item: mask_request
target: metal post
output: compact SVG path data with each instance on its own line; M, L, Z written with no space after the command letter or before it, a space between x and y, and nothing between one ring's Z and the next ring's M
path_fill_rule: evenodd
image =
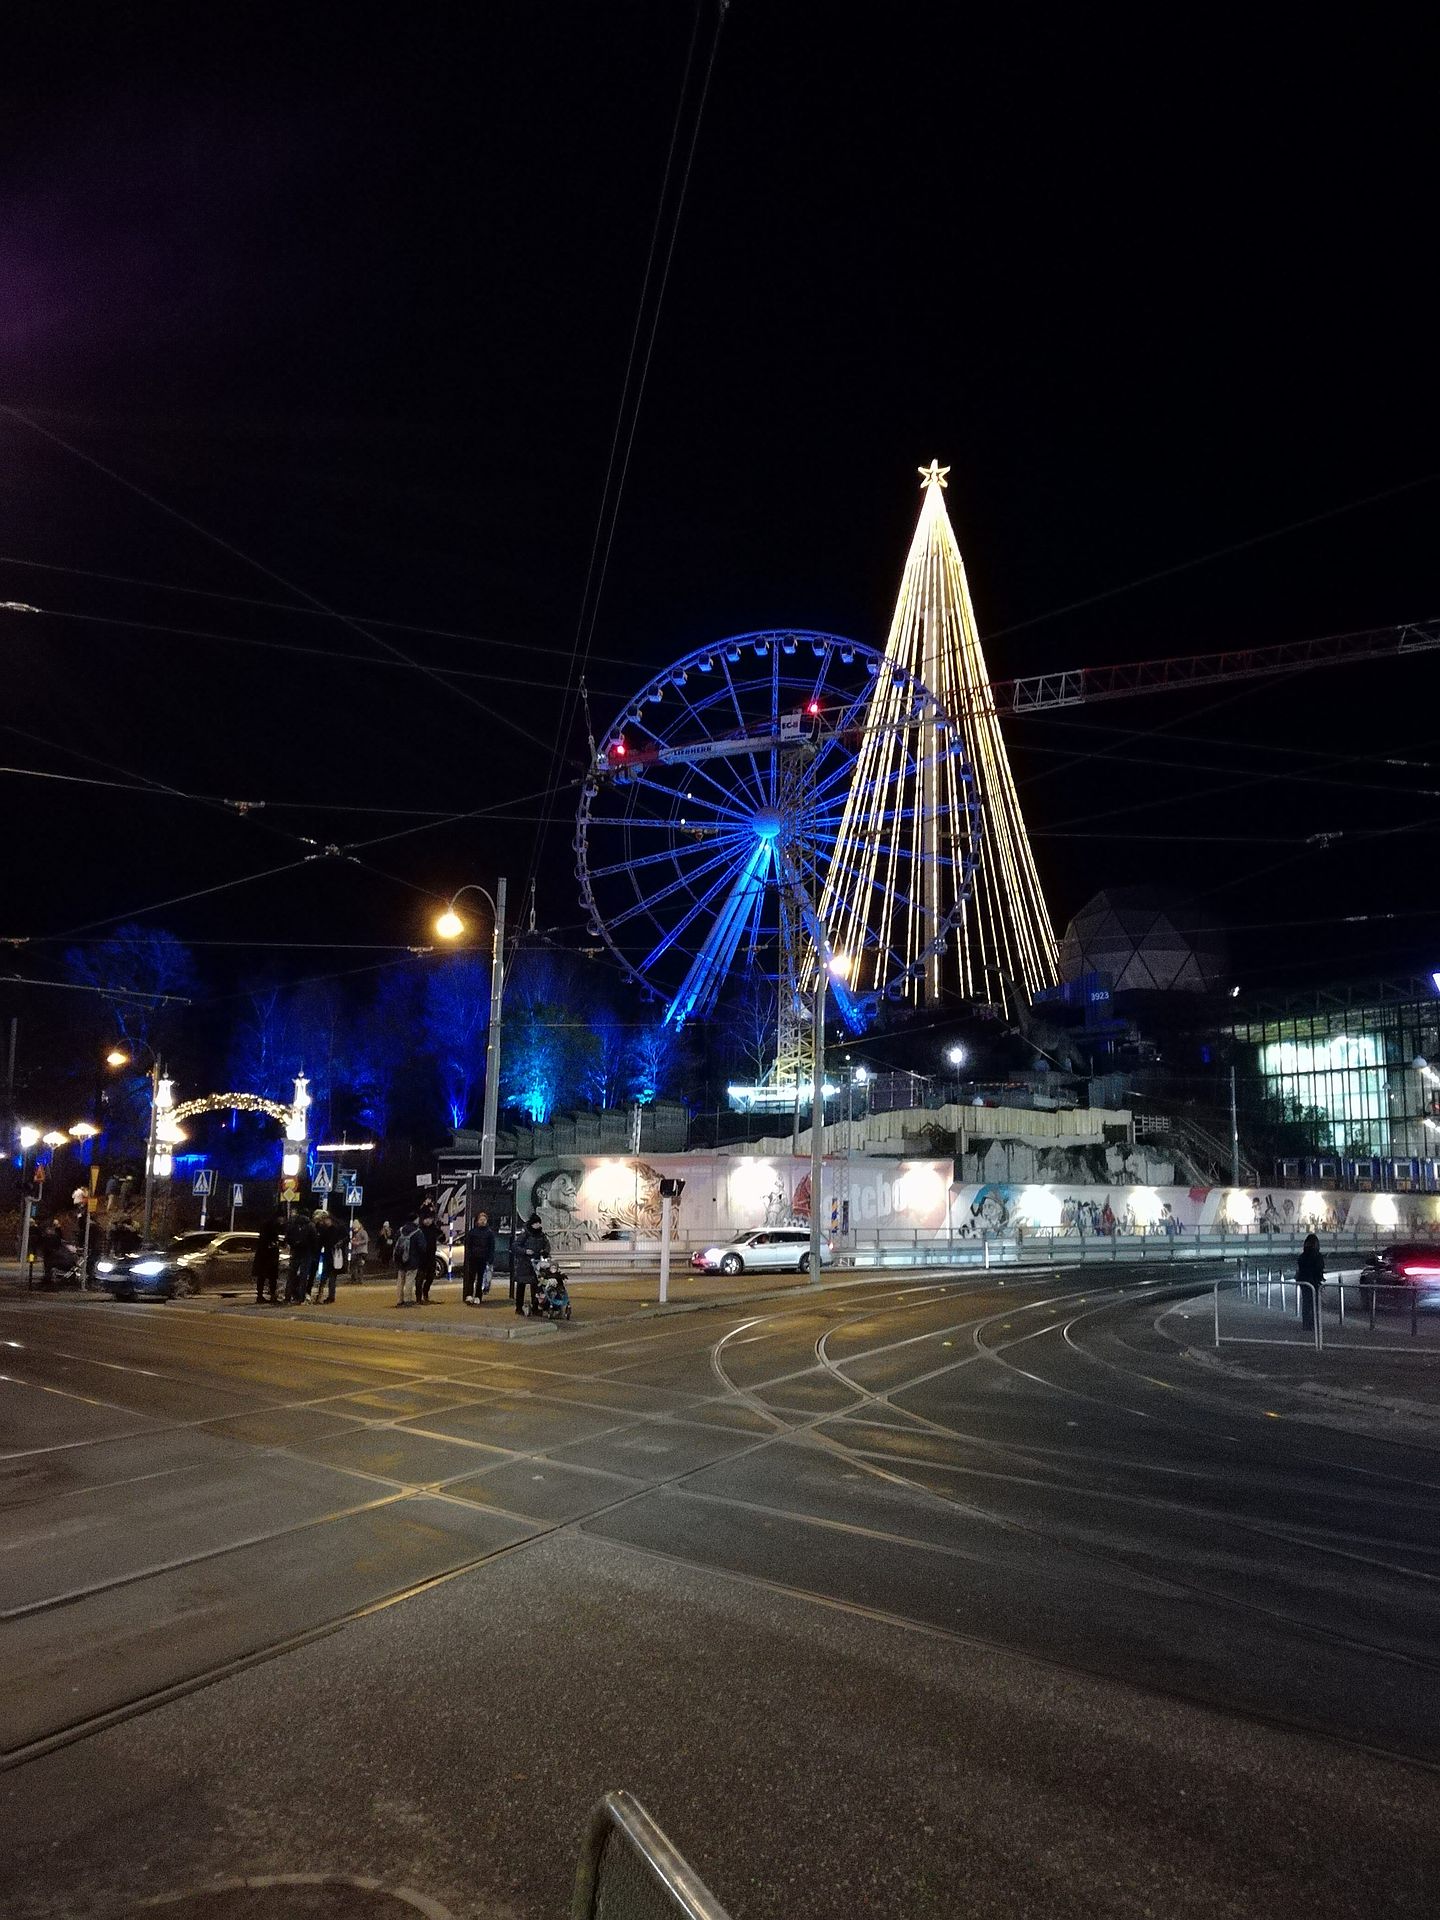
M821 1197L824 1144L824 1027L827 975L824 955L817 942L816 957L816 981L812 1043L812 1130L811 1147L809 1280L816 1285L822 1277L821 1258Z
M1236 1070L1232 1063L1229 1075L1230 1093L1231 1150L1232 1166L1232 1186L1236 1188L1240 1187L1240 1156L1238 1134L1236 1082Z
M233 1233L235 1227L237 1183L231 1181L231 1195L229 1229Z
M1214 1282L1214 1344L1217 1348L1221 1345L1220 1322L1219 1287L1219 1277L1217 1276Z
M490 1009L487 1049L481 1156L481 1172L493 1176L495 1169L504 974L503 968L505 913L507 901L507 880L503 876L497 880L494 908Z
M158 1055L153 1060L151 1075L151 1105L146 1158L142 1234L142 1241L149 1243L152 1224L158 1113L158 1092L161 1075L160 1061Z
M1317 1351L1323 1351L1323 1334L1322 1291L1319 1284L1315 1284L1313 1289L1314 1295L1315 1345Z
M668 1193L663 1193L661 1201L661 1224L659 1304L667 1303L670 1268L672 1208L672 1201Z
M34 1202L27 1190L22 1195L22 1218L19 1257L21 1271L29 1287L30 1278L28 1264L29 1244Z

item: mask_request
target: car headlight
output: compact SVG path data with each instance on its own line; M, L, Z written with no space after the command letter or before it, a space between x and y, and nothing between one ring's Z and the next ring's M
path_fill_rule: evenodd
M136 1276L153 1277L162 1274L166 1269L166 1264L162 1259L144 1261L136 1264L131 1270Z
M107 1274L115 1271L115 1262L107 1260L97 1261L95 1270L99 1274Z

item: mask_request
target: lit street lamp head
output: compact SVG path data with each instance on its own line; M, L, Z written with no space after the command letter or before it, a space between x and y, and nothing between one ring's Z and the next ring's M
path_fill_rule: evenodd
M963 1065L967 1058L965 1047L956 1044L948 1048L946 1054L947 1061L953 1066L958 1067Z
M19 1143L23 1151L27 1152L41 1141L41 1130L23 1123L18 1130Z
M466 928L466 923L451 905L434 922L435 933L442 938L452 940L462 936Z
M118 1068L130 1064L131 1056L123 1050L117 1047L109 1050L105 1056L106 1064L113 1068Z

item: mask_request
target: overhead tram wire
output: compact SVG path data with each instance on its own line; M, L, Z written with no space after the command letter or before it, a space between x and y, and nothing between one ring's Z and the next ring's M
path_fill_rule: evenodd
M346 652L294 642L165 625L117 615L105 615L26 604L22 611L25 616L103 626L172 639L256 649L318 660L326 664L353 666L384 671L430 670L431 663L416 662L407 656L395 659ZM519 678L510 670L488 672L482 669L446 665L433 670L457 680L479 680L532 689L553 690L553 679L536 680ZM550 650L526 647L529 652ZM501 643L520 646L524 643Z
M463 687L453 685L440 670L412 658L403 649L350 616L339 612L307 589L292 582L233 543L43 425L13 405L0 402L0 414L14 420L136 496L310 605L432 680L444 690L466 700L479 711L506 726L543 750L547 744L503 709L481 701Z
M571 651L571 660L550 756L550 791L544 808L545 818L534 837L524 893L532 894L560 789L560 773L567 741L578 711L643 399L700 132L729 0L716 0L716 22L674 210L632 405L630 389L693 67L704 0L696 0L691 31L628 353ZM616 479L616 463L623 434L624 446Z
M53 563L0 554L0 564L39 570L139 588L147 591L196 597L262 611L281 612L311 618L336 618L433 638L448 639L478 646L572 658L573 649L526 640L510 640L374 616L330 612L327 608L275 601ZM647 664L624 657L593 655L603 663L633 670L648 670ZM366 659L371 656L334 656L338 658ZM188 629L164 629L187 634Z
M1159 569L983 634L982 644L1008 636L1185 573L1213 561L1251 549L1274 540L1419 489L1440 480L1440 469L1382 490L1363 496Z

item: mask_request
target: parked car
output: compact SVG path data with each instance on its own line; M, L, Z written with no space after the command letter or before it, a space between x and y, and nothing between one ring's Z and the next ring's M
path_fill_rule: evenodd
M1422 1310L1440 1309L1440 1247L1403 1243L1387 1247L1369 1256L1359 1276L1358 1288L1362 1309L1369 1314L1373 1302L1376 1313L1391 1310L1409 1314L1413 1305Z
M692 1256L692 1265L702 1271L717 1271L730 1275L753 1270L808 1271L811 1232L804 1226L760 1229L739 1235L729 1242L704 1249ZM822 1266L833 1263L833 1245L823 1240L819 1251Z

